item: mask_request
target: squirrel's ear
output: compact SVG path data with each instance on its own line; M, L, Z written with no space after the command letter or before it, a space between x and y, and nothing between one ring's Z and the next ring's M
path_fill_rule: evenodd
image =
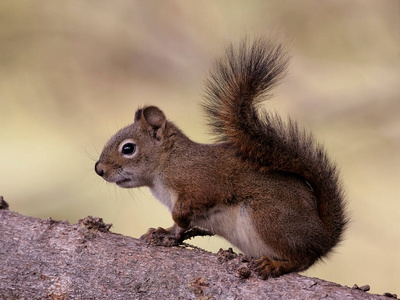
M158 108L154 106L150 106L145 108L142 110L142 116L146 121L152 128L157 129L163 126L166 120L166 118L163 112Z
M141 110L141 118L140 116L142 130L143 129L151 129L153 132L153 136L158 139L160 139L161 135L165 128L166 118L163 112L158 108L154 106L149 106ZM136 121L136 117L135 115L135 119Z

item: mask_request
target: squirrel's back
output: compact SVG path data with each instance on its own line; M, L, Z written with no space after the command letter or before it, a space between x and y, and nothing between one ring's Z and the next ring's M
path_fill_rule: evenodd
M338 172L335 166L328 158L322 145L317 143L311 134L298 126L296 122L289 119L286 123L276 114L258 109L258 105L270 96L271 89L282 79L288 62L288 56L281 46L260 39L252 43L245 40L237 47L231 46L226 50L226 55L217 61L206 84L206 99L203 105L210 124L219 141L230 144L244 163L251 165L260 172L279 172L290 173L300 177L308 183L314 191L317 201L318 212L322 222L330 235L330 244L326 248L326 253L341 240L343 231L347 222L343 191L338 178Z

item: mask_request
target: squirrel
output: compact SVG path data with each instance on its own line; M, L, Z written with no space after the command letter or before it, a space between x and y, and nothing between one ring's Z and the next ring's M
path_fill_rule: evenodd
M203 144L192 141L156 106L146 106L137 110L132 124L120 130L108 141L95 165L95 172L108 182L112 182L123 188L131 188L147 186L158 200L167 206L175 224L170 228L150 229L142 238L149 238L155 233L170 235L181 241L187 237L185 233L197 228L197 234L213 234L222 236L246 255L254 258L256 271L264 279L304 270L330 253L333 247L341 241L348 219L346 215L344 195L336 165L330 161L322 145L316 142L312 134L290 119L285 123L278 114L259 109L260 102L271 96L271 90L284 76L289 58L282 45L260 38L251 42L247 39L227 47L225 55L216 61L205 84L205 99L202 105L210 125L218 140L212 144Z

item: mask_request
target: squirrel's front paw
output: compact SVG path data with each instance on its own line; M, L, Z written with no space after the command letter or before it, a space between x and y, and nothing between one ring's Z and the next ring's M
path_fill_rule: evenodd
M145 234L140 237L140 240L144 241L149 244L155 246L162 246L169 247L176 246L180 245L183 241L191 238L197 236L211 236L214 234L209 231L202 229L194 227L195 228L184 229L175 224L171 227L166 229L159 227L157 229L151 228Z
M144 241L150 245L155 246L163 246L168 247L177 246L181 243L180 242L176 236L176 234L174 230L172 230L173 227L166 229L159 227L157 229L151 228L143 235L140 238L140 240Z

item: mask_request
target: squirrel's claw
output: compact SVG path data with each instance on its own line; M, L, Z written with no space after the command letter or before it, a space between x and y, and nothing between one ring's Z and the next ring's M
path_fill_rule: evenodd
M280 276L287 273L295 271L298 269L297 264L291 263L290 261L286 261L274 260L268 257L265 257L265 256L255 260L255 270L262 279L265 280L269 278L272 278Z

